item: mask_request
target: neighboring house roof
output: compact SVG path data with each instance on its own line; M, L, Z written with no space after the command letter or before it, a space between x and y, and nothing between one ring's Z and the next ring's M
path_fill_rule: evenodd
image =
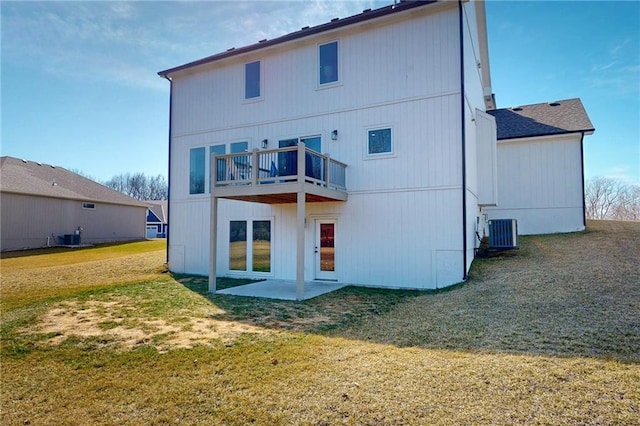
M167 223L167 217L166 213L167 209L168 201L164 200L146 200L145 202L149 204L149 209L158 220L157 221L161 223Z
M538 136L553 135L572 133L591 133L595 130L579 98L536 104L486 111L495 117L497 129L497 139L511 139Z
M5 156L0 158L0 191L29 195L113 204L147 207L147 204L60 167Z
M220 53L195 61L162 71L158 72L159 76L165 77L171 73L234 56L243 54L275 45L291 41L354 24L379 18L390 14L428 5L433 3L437 3L437 0L424 1L401 1L396 4L391 5L372 10L368 8L359 14L344 18L334 18L330 22L311 27L307 26L298 31L269 40L264 39L254 44L239 48L231 48L224 52Z

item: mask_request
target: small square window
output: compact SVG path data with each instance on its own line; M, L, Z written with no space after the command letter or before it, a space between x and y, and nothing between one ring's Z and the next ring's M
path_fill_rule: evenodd
M338 80L338 41L327 43L319 46L319 81L320 85L337 82Z
M261 97L261 62L259 61L249 63L245 64L245 99L253 99Z
M384 128L382 129L368 130L368 155L389 154L393 152L392 135L391 128Z

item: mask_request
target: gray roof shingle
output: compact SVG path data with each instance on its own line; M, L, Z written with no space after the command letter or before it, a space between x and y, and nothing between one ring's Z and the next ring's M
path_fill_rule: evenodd
M0 158L0 191L30 195L114 204L147 207L147 204L60 167L5 156Z
M492 110L486 111L495 117L497 128L497 139L511 139L538 136L553 135L572 133L589 133L595 130L579 98L575 98L553 102L528 105L517 107Z
M167 223L167 217L166 213L168 204L168 200L147 200L146 202L149 204L149 208L162 223Z

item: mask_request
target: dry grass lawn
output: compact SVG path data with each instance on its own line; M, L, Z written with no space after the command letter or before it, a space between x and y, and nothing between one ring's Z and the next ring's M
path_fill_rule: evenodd
M586 233L524 237L519 251L475 262L469 282L447 290L434 292L391 291L351 287L301 303L206 294L206 279L190 276L172 276L163 271L164 251L152 242L97 248L85 251L2 258L1 424L8 424L297 424L320 425L347 424L611 424L640 425L640 222L591 222ZM222 288L242 282L220 279Z

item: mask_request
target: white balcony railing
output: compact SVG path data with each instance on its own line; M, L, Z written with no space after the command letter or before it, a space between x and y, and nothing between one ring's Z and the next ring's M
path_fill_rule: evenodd
M301 182L317 185L332 190L346 192L346 164L338 161L325 154L321 154L305 147L302 142L297 146L260 151L256 149L250 152L220 155L215 155L213 159L214 187L251 186L262 186ZM304 161L298 161L299 156L304 156Z

